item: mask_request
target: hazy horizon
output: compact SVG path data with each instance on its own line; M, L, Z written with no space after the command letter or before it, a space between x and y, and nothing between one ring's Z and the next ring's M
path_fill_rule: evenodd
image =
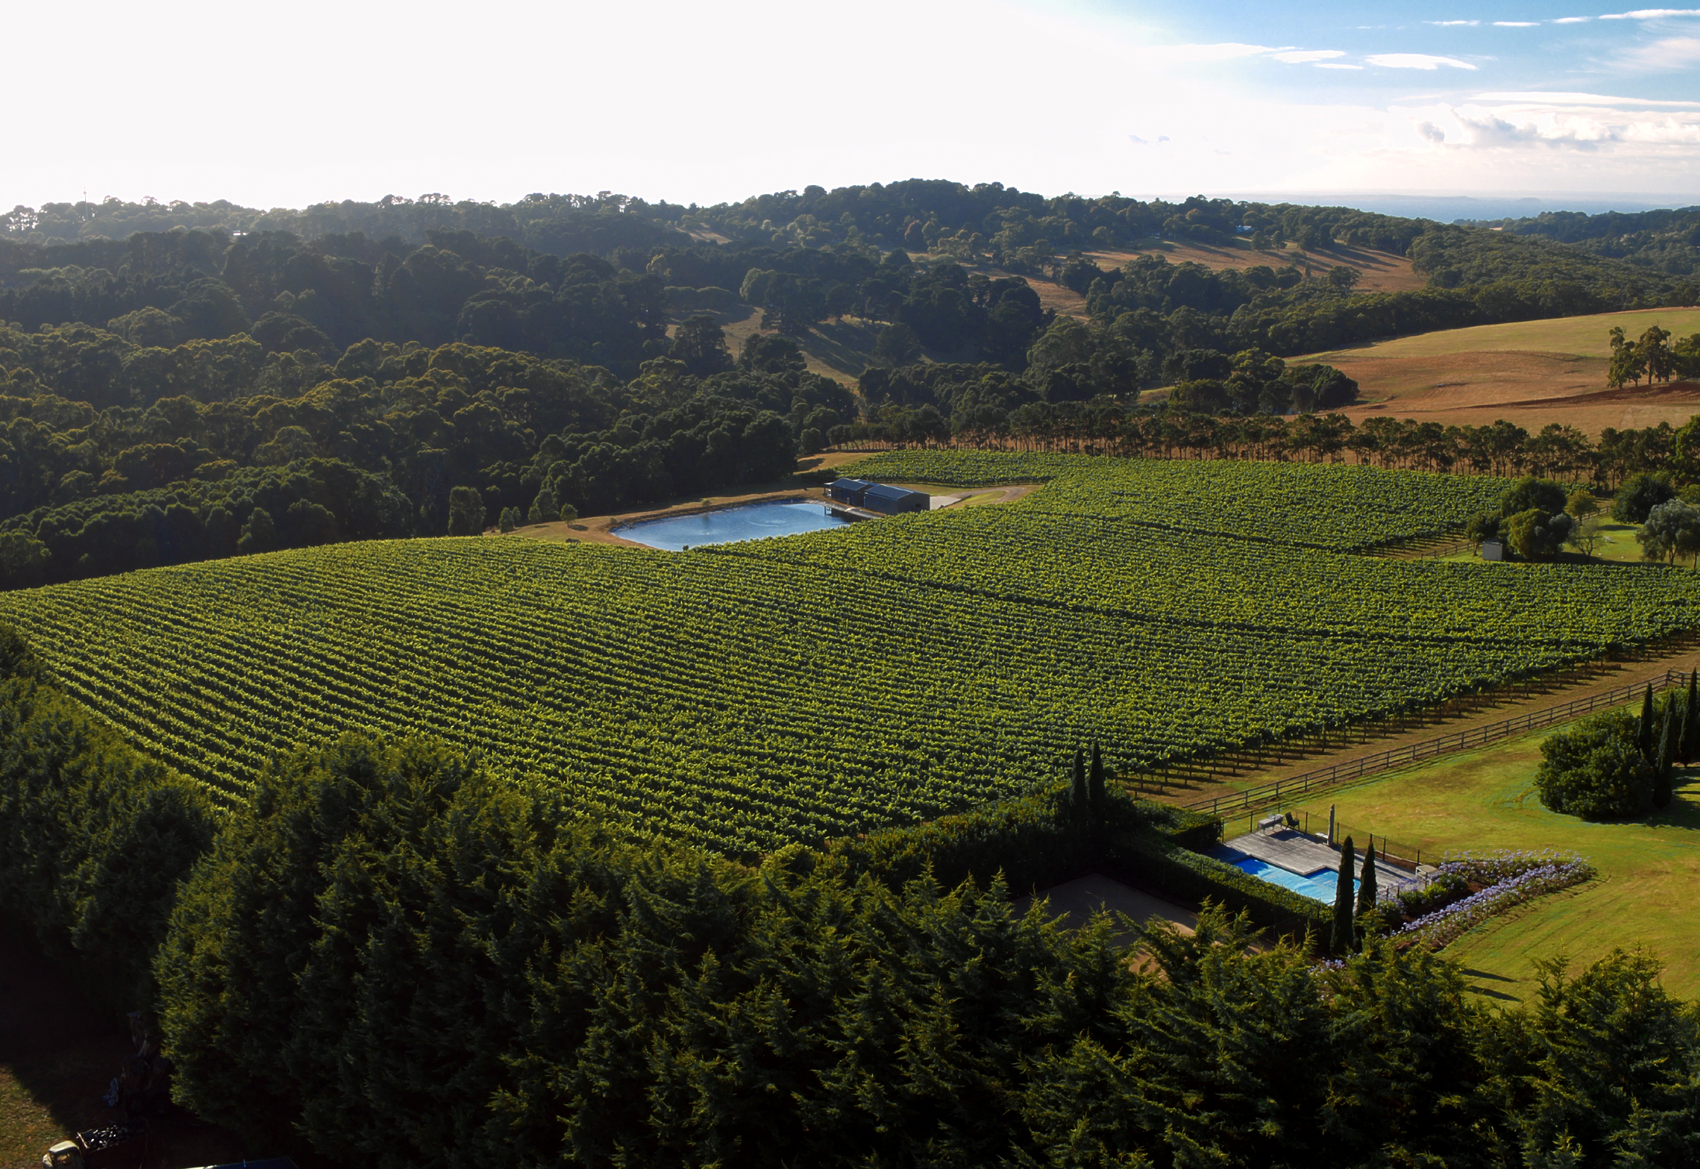
M1381 4L1365 24L1361 8L1340 3L1184 6L1117 0L1066 3L877 0L854 11L736 0L711 14L670 0L639 10L507 2L468 12L430 3L407 11L309 0L281 21L269 13L180 1L143 9L101 2L74 12L42 6L12 14L14 43L33 46L0 81L15 107L47 111L0 180L0 206L150 197L279 207L441 190L454 198L508 203L528 193L617 191L654 201L711 204L817 183L827 188L920 176L1003 183L1048 194L1263 193L1297 200L1539 197L1549 207L1619 203L1636 207L1700 201L1700 9L1614 9L1598 5L1507 3L1467 10L1439 2Z

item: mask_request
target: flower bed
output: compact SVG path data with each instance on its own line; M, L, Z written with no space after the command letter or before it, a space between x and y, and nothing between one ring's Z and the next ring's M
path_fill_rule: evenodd
M1454 858L1440 865L1431 888L1469 889L1468 894L1432 909L1400 926L1392 935L1402 946L1420 944L1436 951L1488 919L1535 898L1585 881L1596 875L1590 863L1575 854L1517 851Z

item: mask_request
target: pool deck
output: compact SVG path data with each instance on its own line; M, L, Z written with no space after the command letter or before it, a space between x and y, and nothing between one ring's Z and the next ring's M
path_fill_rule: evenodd
M1253 832L1216 846L1208 855L1232 864L1249 856L1299 875L1309 875L1320 870L1337 870L1340 860L1340 850L1323 839L1307 835L1295 829L1282 827ZM1432 866L1419 866L1417 874L1406 868L1392 864L1378 857L1375 863L1378 888L1385 889L1410 882L1414 876L1432 872ZM1361 868L1362 849L1355 854L1359 859L1354 865L1355 875Z

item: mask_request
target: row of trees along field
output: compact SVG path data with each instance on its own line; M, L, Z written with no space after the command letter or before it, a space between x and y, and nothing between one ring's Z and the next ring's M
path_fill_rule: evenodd
M1374 415L1358 424L1339 412L1289 415L1189 411L1187 401L1227 391L1217 382L1200 391L1194 382L1177 386L1169 403L1152 407L1105 398L1082 402L1025 401L1001 372L983 367L927 365L864 374L863 395L870 403L865 420L828 432L828 442L847 450L880 450L902 445L1154 457L1268 459L1323 462L1353 461L1381 467L1502 476L1529 474L1585 479L1608 491L1636 473L1673 470L1685 477L1700 476L1700 431L1692 421L1681 427L1605 428L1597 441L1573 427L1553 422L1535 433L1507 421L1469 427ZM1337 373L1326 366L1314 366L1327 377Z
M1143 932L1151 963L1133 970L1107 917L1075 932L1012 910L998 858L1086 856L1149 814L1113 789L1079 804L1061 783L1004 810L818 850L792 846L752 868L658 840L635 844L569 814L549 789L494 777L436 743L351 737L277 758L254 783L253 798L219 817L194 785L140 758L58 693L37 658L9 630L0 632L0 883L7 905L100 1001L153 1015L176 1067L176 1099L245 1135L256 1152L311 1151L330 1164L841 1165L1210 1165L1691 1166L1700 1142L1700 1015L1661 990L1654 961L1618 952L1583 970L1550 965L1531 1004L1505 1011L1468 997L1460 969L1419 947L1403 953L1375 940L1330 968L1291 944L1252 947L1248 924L1208 909L1190 936L1160 925Z
M1700 376L1700 333L1679 340L1669 331L1656 324L1651 326L1636 340L1628 340L1622 327L1613 327L1609 332L1611 359L1608 372L1608 388L1618 389L1627 384L1638 385L1644 376L1650 385L1670 381L1675 377L1689 378Z

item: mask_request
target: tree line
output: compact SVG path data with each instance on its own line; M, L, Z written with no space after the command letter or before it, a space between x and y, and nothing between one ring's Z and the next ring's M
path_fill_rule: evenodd
M1505 234L1526 237L1539 237L1567 244L1599 256L1679 277L1700 278L1700 206L1672 209L1657 209L1635 213L1609 212L1591 215L1572 211L1544 212L1537 216L1502 220L1482 225L1498 228Z
M1151 961L1130 969L1118 927L1102 915L1078 932L1013 909L1002 865L1091 864L1095 839L1143 814L1116 789L1043 782L1020 806L813 850L795 845L749 865L661 841L632 841L578 816L561 793L524 779L497 777L434 743L350 737L278 757L234 808L215 813L200 788L141 758L56 690L42 661L11 630L0 630L0 884L7 906L100 1002L152 1014L176 1069L175 1099L245 1135L252 1155L291 1151L394 1167L463 1164L1088 1164L1577 1166L1696 1164L1700 1138L1700 1016L1661 989L1652 959L1616 952L1584 970L1549 964L1530 1004L1506 1010L1474 1001L1456 964L1374 939L1332 967L1290 942L1253 947L1249 923L1207 906L1191 936L1160 924L1137 932Z
M1264 354L1238 354L1228 380L1202 379L1177 385L1166 402L1148 404L1107 398L1047 400L1028 383L988 366L930 364L867 372L861 382L867 418L828 432L827 442L844 449L883 449L898 445L929 445L1144 457L1275 459L1322 462L1355 461L1381 467L1511 477L1530 475L1583 480L1612 491L1634 475L1663 473L1700 478L1700 434L1693 419L1682 427L1605 428L1597 441L1573 427L1552 422L1535 433L1504 420L1478 426L1460 426L1375 415L1356 424L1343 414L1328 412L1327 394L1355 395L1356 385L1326 365L1289 366ZM1279 393L1290 406L1309 392L1313 412L1293 415L1241 411Z
M73 321L106 325L151 345L249 332L272 349L341 348L364 337L436 345L455 340L606 364L624 376L665 347L662 315L742 301L768 310L779 327L802 329L845 313L904 324L940 356L995 360L1016 369L1032 338L1038 304L1023 295L1002 307L1009 278L950 272L958 261L1016 274L1046 271L1089 299L1095 321L1105 326L1134 311L1119 329L1159 363L1179 349L1260 347L1287 356L1374 337L1483 323L1695 301L1695 285L1548 240L1354 211L1194 198L1175 204L1121 198L1044 197L1001 186L914 180L902 183L776 193L717 208L687 208L619 197L533 196L503 207L428 197L258 213L223 204L132 205L116 201L18 210L0 219L0 318L34 328ZM1432 284L1423 292L1355 294L1349 265L1335 266L1328 279L1308 279L1286 241L1308 248L1373 247L1407 255ZM1173 239L1225 246L1244 237L1269 251L1270 264L1219 272L1150 255L1109 270L1084 253ZM886 269L882 260L915 256L926 259L907 273Z
M309 353L269 354L248 336L150 350L83 325L0 334L0 469L0 582L12 587L227 555L356 539L446 533L455 489L472 491L492 523L505 510L547 519L784 477L795 464L799 433L820 435L856 412L855 396L837 383L808 372L798 346L782 336L756 335L734 359L718 324L703 317L681 326L666 355L642 363L638 376L623 384L603 369L459 343L435 348L363 340L331 362Z

